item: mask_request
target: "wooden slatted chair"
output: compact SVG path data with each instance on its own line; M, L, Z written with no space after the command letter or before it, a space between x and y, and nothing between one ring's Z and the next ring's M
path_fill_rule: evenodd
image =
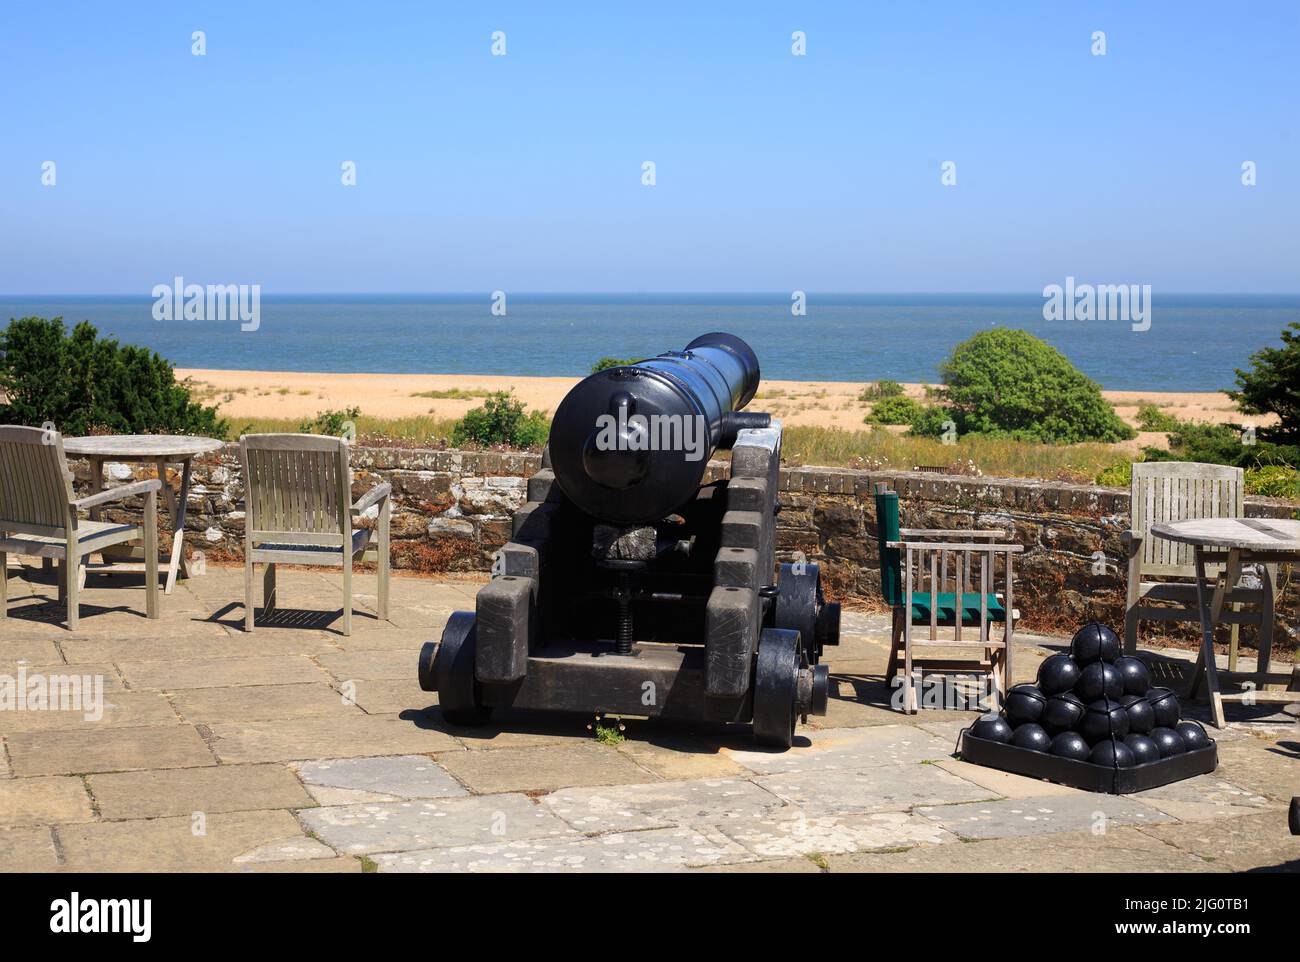
M343 575L343 634L351 635L353 562L363 558L371 547L377 547L378 579L378 618L385 621L388 616L390 562L389 545L389 501L392 487L385 482L374 487L355 503L351 502L351 480L347 441L337 437L295 434L254 434L240 437L245 494L245 631L254 631L254 564L264 563L263 618L272 614L276 606L276 563L341 567ZM354 528L354 523L365 510L378 506L377 528Z
M146 617L158 618L157 584L158 562L156 505L161 482L155 479L130 483L75 500L65 457L60 433L32 427L0 426L0 575L0 619L7 616L7 553L59 560L59 596L66 603L68 629L78 628L81 570L89 555L125 541L143 540L145 556ZM126 524L80 519L77 512L139 495L144 499L143 524Z
M1141 462L1132 464L1130 530L1121 535L1127 550L1128 574L1124 639L1126 653L1136 653L1140 621L1151 620L1199 623L1193 546L1151 536L1150 529L1156 523L1203 518L1235 518L1244 516L1244 474L1241 468L1190 462ZM1275 566L1264 566L1258 588L1238 583L1225 593L1222 622L1231 625L1229 670L1235 672L1240 625L1247 624L1259 627L1259 672L1268 673L1273 633ZM1205 554L1208 561L1224 561L1227 555ZM1154 583L1143 578L1162 578Z
M1022 551L1022 546L998 541L1006 532L995 530L956 530L900 528L898 495L880 483L875 496L881 564L882 596L893 609L890 654L885 680L893 686L900 665L903 669L904 711L914 714L918 708L917 683L919 674L927 669L940 672L990 674L999 702L1010 686L1012 645L1018 612L1013 607L1013 555ZM940 649L972 652L975 657L959 658L917 655L916 649ZM996 590L998 559L1002 558L1002 590ZM928 638L915 638L913 627L928 628ZM939 628L952 628L952 638L939 638ZM1001 638L994 637L993 625L1002 625ZM975 630L963 637L963 629Z

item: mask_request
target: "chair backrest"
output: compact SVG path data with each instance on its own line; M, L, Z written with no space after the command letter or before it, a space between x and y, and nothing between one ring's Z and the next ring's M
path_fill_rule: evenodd
M0 426L0 531L49 536L62 536L69 524L73 523L71 478L65 459L61 434L39 428L16 426Z
M240 440L245 490L246 530L251 540L275 540L282 535L301 535L295 541L302 543L338 544L351 530L350 477L347 440L336 437L295 434L257 434L242 436Z
M900 519L898 494L879 485L875 494L875 502L880 560L880 578L883 601L892 606L902 604L901 570L900 549L887 547L887 543L900 541Z
M1241 517L1244 511L1244 486L1242 468L1190 462L1139 462L1132 465L1131 496L1131 532L1142 537L1142 572L1146 574L1195 577L1192 547L1149 535L1152 525L1163 522L1202 518Z

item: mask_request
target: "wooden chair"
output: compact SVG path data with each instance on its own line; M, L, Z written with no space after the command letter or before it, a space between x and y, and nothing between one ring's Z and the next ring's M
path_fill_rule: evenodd
M378 484L353 504L351 500L351 480L347 442L343 438L296 434L259 434L240 437L245 494L245 631L254 631L253 575L255 562L264 562L263 617L273 614L276 606L276 563L339 567L343 570L343 634L352 634L352 577L354 561L363 558L377 537L378 587L378 616L381 621L388 618L390 560L389 547L389 483ZM354 522L363 511L378 506L377 528L354 528Z
M905 712L918 711L917 684L919 673L927 669L945 672L971 672L990 675L1000 703L1011 683L1011 660L1015 621L1020 617L1013 607L1013 555L1024 550L1020 545L996 541L1006 533L995 530L900 529L898 495L881 483L875 495L881 565L882 596L893 609L890 654L885 680L892 685L902 662ZM927 648L975 652L975 657L960 658L919 656L915 650ZM996 591L998 557L1002 557L1003 589ZM928 627L928 638L914 638L914 626ZM953 638L940 638L938 628L953 628ZM1001 638L993 637L993 625L1002 624ZM963 637L963 629L974 629L973 633Z
M77 629L79 618L79 594L83 566L91 554L113 545L142 538L145 556L146 617L158 618L157 492L162 488L159 480L137 481L75 500L64 453L62 436L57 432L22 426L0 426L0 574L0 619L7 617L7 553L59 560L59 599L66 602L68 629ZM144 498L143 524L126 524L80 519L77 512L138 495Z
M1121 536L1126 546L1128 571L1124 640L1126 653L1133 654L1137 651L1139 622L1149 620L1199 623L1192 546L1150 536L1150 526L1163 522L1203 518L1244 517L1244 476L1241 468L1188 462L1141 462L1132 464L1130 530ZM1264 566L1258 588L1238 583L1225 593L1222 622L1231 625L1229 671L1236 671L1239 625L1250 624L1259 627L1259 671L1268 672L1273 630L1275 566ZM1226 556L1207 555L1207 559L1223 561ZM1158 582L1144 581L1145 576L1163 578Z

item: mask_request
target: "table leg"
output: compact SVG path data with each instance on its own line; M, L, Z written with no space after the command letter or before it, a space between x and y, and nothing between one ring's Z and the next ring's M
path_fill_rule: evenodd
M1196 589L1199 615L1202 632L1202 650L1193 679L1191 691L1196 692L1203 672L1210 703L1212 721L1216 728L1224 728L1226 724L1221 697L1213 643L1214 623L1212 619L1212 604L1206 580L1204 552L1199 544L1194 551L1196 575ZM1218 585L1214 593L1220 609L1222 604L1222 585ZM1231 555L1225 575L1234 567L1234 559ZM1236 562L1239 567L1239 555L1234 552Z
M189 574L184 555L184 544L183 540L185 520L191 472L191 459L185 458L182 462L181 486L178 498L172 502L174 530L171 555L165 593L170 594L174 587L178 572L188 578Z

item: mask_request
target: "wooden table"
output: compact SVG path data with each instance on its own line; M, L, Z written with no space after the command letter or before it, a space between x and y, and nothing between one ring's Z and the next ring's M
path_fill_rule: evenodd
M103 462L151 463L155 465L161 482L163 498L172 523L173 533L170 554L166 562L167 570L165 593L172 593L178 573L188 575L183 554L183 536L192 460L197 455L214 451L224 446L224 441L205 437L157 435L106 435L64 438L65 455L83 457L89 461L92 493L103 489ZM166 467L168 463L180 464L182 468L180 492L177 496L166 482ZM96 570L127 570L128 566L109 564ZM97 516L98 510L92 510L92 517Z
M1254 687L1246 691L1222 692L1213 644L1214 626L1220 621L1226 593L1239 581L1243 563L1271 564L1300 562L1300 521L1283 519L1231 518L1209 518L1160 523L1152 526L1151 534L1165 539L1194 546L1197 597L1203 642L1188 696L1196 697L1203 681L1207 685L1214 726L1224 728L1223 702L1287 704L1300 703L1300 661L1294 663L1286 691L1267 691L1262 687L1272 679L1268 671L1268 650L1261 650L1256 673L1229 673L1253 682ZM1211 588L1206 572L1207 562L1224 563Z

